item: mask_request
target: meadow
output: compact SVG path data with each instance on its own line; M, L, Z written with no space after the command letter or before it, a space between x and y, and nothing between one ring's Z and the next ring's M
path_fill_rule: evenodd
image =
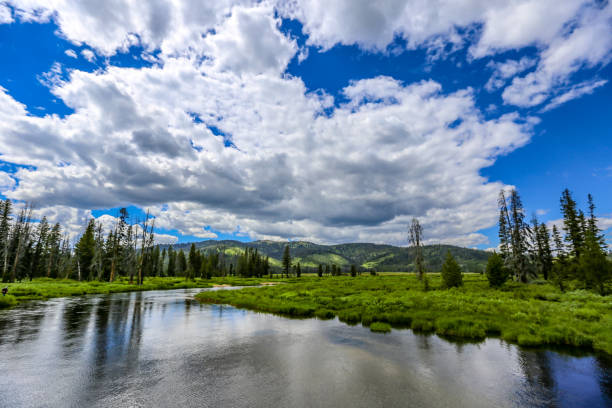
M248 288L232 291L202 292L195 297L202 302L232 305L241 308L299 318L337 319L351 325L361 324L376 332L388 332L392 328L410 328L416 331L436 333L443 337L476 341L489 337L499 337L505 341L523 346L566 346L612 354L612 296L603 297L588 291L578 290L563 293L547 282L539 281L528 284L508 282L500 289L490 288L485 276L477 274L464 274L464 284L461 288L441 289L440 274L429 274L430 289L426 290L416 276L409 274L402 276L397 275L348 277L305 277L280 285L262 288Z

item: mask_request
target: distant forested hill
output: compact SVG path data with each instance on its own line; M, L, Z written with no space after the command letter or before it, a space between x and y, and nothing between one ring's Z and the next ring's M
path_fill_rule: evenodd
M363 269L389 272L398 271L413 271L414 250L410 248L366 243L354 243L334 245L320 245L303 241L289 242L291 255L294 262L300 262L302 268L316 268L319 264L328 265L334 264L347 270L353 263ZM471 249L448 245L429 245L422 248L428 272L439 272L447 251L451 253L462 267L465 272L479 272L483 271L490 253L481 250ZM231 240L219 241L210 240L195 243L196 248L205 251L213 251L224 252L230 259L236 256L247 247L254 247L262 254L270 257L270 264L274 267L280 267L283 251L288 242L269 241L265 240L245 243ZM191 243L173 245L175 250L189 251Z

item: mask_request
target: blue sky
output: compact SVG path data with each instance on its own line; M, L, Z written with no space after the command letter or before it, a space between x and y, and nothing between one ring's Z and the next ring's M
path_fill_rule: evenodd
M560 218L559 195L567 186L583 206L588 193L594 194L603 229L612 227L612 120L611 103L612 7L608 3L567 0L556 4L557 13L547 13L543 3L524 0L513 6L497 1L485 6L463 5L462 14L445 4L433 16L427 6L407 1L371 9L371 4L341 1L327 7L321 2L218 2L192 16L187 2L182 9L160 9L145 3L125 15L104 4L93 7L0 1L0 71L2 131L0 138L2 197L35 203L38 214L63 222L74 235L91 215L110 224L120 208L126 206L135 221L149 208L156 218L160 242L186 242L205 239L303 239L326 243L362 241L405 245L406 224L414 216L422 220L428 241L486 248L497 246L495 197L500 188L518 187L529 215L554 224ZM505 24L510 22L522 29L509 31ZM423 27L417 16L431 20Z

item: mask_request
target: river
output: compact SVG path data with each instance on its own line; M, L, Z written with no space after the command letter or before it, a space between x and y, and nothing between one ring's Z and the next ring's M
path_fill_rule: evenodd
M376 334L360 326L350 327L336 320L296 320L216 305L201 305L192 298L200 289L140 292L53 299L42 302L30 302L9 310L0 311L0 407L454 407L512 407L516 406L569 407L612 407L612 366L610 359L591 355L577 357L546 350L525 350L493 338L477 344L453 343L433 335L420 335L408 330L394 330L388 334Z

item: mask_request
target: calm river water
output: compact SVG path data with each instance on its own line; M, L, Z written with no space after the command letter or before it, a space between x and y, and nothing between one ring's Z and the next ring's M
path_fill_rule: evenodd
M409 330L396 330L386 335L371 333L366 327L350 327L337 321L295 320L215 305L201 305L191 297L202 289L159 291L55 299L44 302L32 302L10 310L0 311L0 407L397 407L502 407L511 406L612 407L612 363L594 356L572 357L549 351L527 351L493 338L479 344L455 344L435 336L415 335Z

